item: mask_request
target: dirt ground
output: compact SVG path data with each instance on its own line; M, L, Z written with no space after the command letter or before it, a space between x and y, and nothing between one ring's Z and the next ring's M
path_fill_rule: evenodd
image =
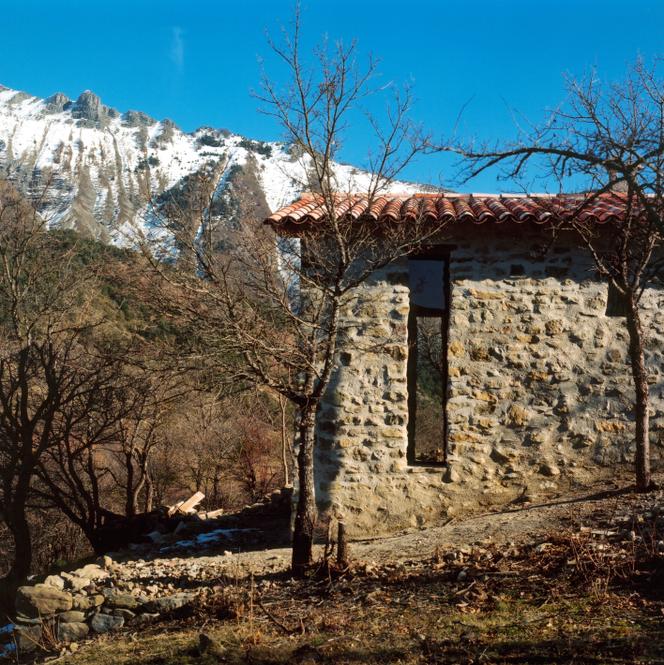
M210 665L214 663L297 664L424 663L542 664L617 663L664 664L664 491L634 494L627 476L533 503L517 503L489 513L467 516L433 528L351 543L352 565L343 569L321 564L307 580L291 580L286 571L290 554L287 549L187 557L174 561L144 561L135 569L126 563L128 576L147 567L200 590L199 602L151 626L132 629L82 645L75 654L63 653L58 660L75 665Z
M544 496L532 502L517 502L482 513L454 518L438 526L408 530L393 536L351 541L350 550L354 560L382 563L398 562L431 557L440 549L467 548L474 545L491 543L498 546L537 542L553 532L564 530L577 530L586 525L595 525L599 515L606 519L618 514L626 515L662 500L664 493L658 492L642 495L631 493L632 479L629 473L623 472L612 480L598 481L591 485L573 489L563 494ZM205 559L223 563L225 568L255 573L273 572L287 568L290 557L290 548L279 548L265 550L234 553L232 557L209 556ZM323 546L319 544L314 551L316 557L322 557ZM664 474L655 477L664 486Z

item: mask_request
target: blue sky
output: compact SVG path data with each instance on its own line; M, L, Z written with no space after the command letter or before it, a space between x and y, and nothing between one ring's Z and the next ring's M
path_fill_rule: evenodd
M649 58L664 53L664 2L660 0L531 0L426 1L422 0L304 0L302 4L307 47L312 45L325 33L332 39L358 40L360 53L378 56L384 81L412 82L417 101L412 115L435 135L449 135L461 108L466 105L459 131L465 137L506 140L515 135L514 112L536 121L564 97L563 73L579 76L595 66L603 80L620 79L637 56ZM280 74L266 44L266 30L275 35L292 17L293 2L278 0L132 0L0 0L0 83L41 96L61 91L74 98L85 88L99 93L104 102L121 110L140 109L159 119L169 117L187 131L202 125L224 127L253 138L268 140L280 139L280 127L257 111L257 102L249 93L259 85L261 55L277 80ZM455 185L449 160L431 155L410 166L405 175L414 180ZM367 148L365 131L359 126L351 128L343 159L361 165ZM490 172L461 187L467 191L499 191L511 188Z

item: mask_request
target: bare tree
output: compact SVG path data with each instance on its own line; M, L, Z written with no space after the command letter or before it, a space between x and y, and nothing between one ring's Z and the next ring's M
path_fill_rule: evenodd
M115 373L116 360L105 353L97 338L99 320L92 313L94 275L77 264L77 248L59 241L59 237L48 232L47 223L37 212L39 201L29 205L9 184L0 183L0 514L14 541L13 563L1 586L3 604L9 608L16 588L31 571L32 545L27 510L34 479L47 452L89 421L89 413L103 413Z
M267 423L256 418L244 416L236 420L234 425L240 429L233 473L250 502L257 502L277 486L277 482L283 469L280 458L281 446L278 446L277 431Z
M317 514L314 492L314 458L316 415L338 360L337 341L348 333L341 314L349 308L359 289L375 271L406 255L440 232L440 225L413 214L408 224L354 223L346 213L360 200L370 206L394 181L396 177L425 146L425 137L409 119L411 101L410 92L400 93L391 88L389 109L384 119L370 118L368 135L373 143L367 173L353 181L342 178L336 162L349 122L356 120L362 103L369 95L387 92L376 83L376 62L358 65L355 45L325 45L316 51L313 66L301 52L299 15L290 34L284 34L284 45L269 44L286 72L288 83L283 90L265 75L259 96L265 112L281 126L307 177L301 186L314 193L310 203L320 212L317 223L297 229L296 238L280 237L258 224L243 224L237 229L233 252L218 253L210 243L202 242L202 232L188 246L187 255L196 256L197 279L186 280L167 265L160 268L166 281L180 284L179 314L187 313L198 321L199 349L206 349L208 368L215 365L226 382L231 380L237 388L259 386L292 402L297 416L297 464L298 496L293 535L292 570L301 576L310 562ZM162 225L181 244L179 219L163 214ZM200 224L201 232L212 226L205 215Z
M506 178L519 181L534 174L528 168L535 165L539 176L555 180L561 189L568 184L584 187L586 194L570 201L575 206L568 223L591 254L600 275L606 279L622 300L629 338L629 355L635 393L634 403L636 456L635 463L637 489L644 491L651 487L649 440L649 406L648 371L645 360L646 337L640 306L645 289L661 277L663 265L662 250L664 227L664 82L658 74L657 66L649 68L638 61L624 82L606 86L594 74L584 81L568 80L568 101L552 112L544 125L522 133L514 143L505 145L483 145L463 144L456 140L446 142L441 149L459 154L465 159L460 172L465 181L492 167L501 167ZM620 211L611 236L585 221L587 208L596 204L600 199ZM556 219L555 199L552 203L552 219ZM556 223L554 232L562 227Z
M140 512L141 500L146 512L150 510L154 496L150 465L155 448L163 441L163 425L164 413L176 395L166 377L160 374L160 385L151 377L133 367L129 370L118 362L105 387L106 398L75 414L67 412L68 424L41 458L37 471L40 482L34 487L34 494L40 498L44 505L56 507L84 532L95 551L102 552L107 545L104 527L122 517L133 518Z
M31 492L42 507L57 509L82 531L96 552L101 552L104 546L98 539L98 533L108 519L116 516L109 499L113 492L113 479L105 459L108 447L114 446L121 434L121 423L130 416L126 404L119 395L127 389L127 383L123 384L121 363L117 361L108 363L103 372L94 366L87 371L81 365L76 370L83 385L84 400L67 399L54 417L50 443L39 457L35 470L35 480Z
M164 426L170 410L174 407L174 403L182 397L183 390L175 384L172 376L162 371L151 376L144 371L144 376L133 376L133 386L123 392L119 411L128 414L118 420L118 435L114 445L108 451L117 463L108 465L108 471L114 481L115 486L122 489L124 496L124 515L129 518L138 514L143 506L145 513L153 509L154 493L151 464L155 449L162 444L165 438Z
M215 396L202 392L192 392L189 399L172 413L167 423L167 430L164 435L170 451L169 457L177 463L181 469L188 491L202 491L205 495L205 505L207 509L215 509L225 504L229 493L228 481L231 474L238 446L238 423L232 416L233 406Z

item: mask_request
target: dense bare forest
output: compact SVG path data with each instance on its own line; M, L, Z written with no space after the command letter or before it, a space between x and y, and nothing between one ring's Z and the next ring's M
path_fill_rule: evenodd
M172 303L165 309L167 282L147 264L140 253L112 248L71 231L49 230L47 222L14 188L5 183L0 190L1 244L0 307L3 343L0 358L0 451L1 497L0 569L8 592L28 574L44 572L56 563L77 558L103 548L100 536L109 520L119 516L131 517L200 491L205 494L203 509L234 508L250 503L286 481L283 449L292 429L284 404L263 392L222 387L191 318L179 316Z

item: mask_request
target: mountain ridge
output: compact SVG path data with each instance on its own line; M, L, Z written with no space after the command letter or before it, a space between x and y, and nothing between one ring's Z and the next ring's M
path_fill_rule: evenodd
M106 242L125 245L127 238L150 225L151 204L183 189L194 174L217 169L221 189L217 193L224 211L237 217L246 215L249 205L253 216L267 216L276 209L291 202L307 189L307 165L291 146L277 142L257 141L226 130L204 126L186 133L169 119L159 121L136 109L123 112L106 105L93 91L86 90L74 101L59 91L45 99L0 85L0 176L10 180L24 193L34 196L45 194L40 201L40 210L53 226L71 228ZM350 165L335 163L335 173L340 183L361 191L367 184L368 174ZM416 183L395 182L393 190L412 192L427 187Z

